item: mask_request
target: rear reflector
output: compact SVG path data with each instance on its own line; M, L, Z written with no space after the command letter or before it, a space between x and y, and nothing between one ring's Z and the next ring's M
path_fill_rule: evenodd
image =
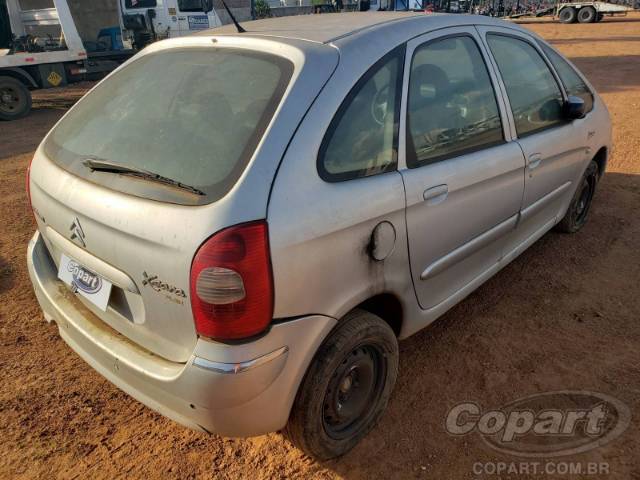
M258 221L230 227L217 233L204 242L198 250L192 263L190 280L191 302L196 330L198 334L210 338L223 340L240 339L255 335L265 330L271 321L273 310L273 286L268 241L268 229L265 221Z

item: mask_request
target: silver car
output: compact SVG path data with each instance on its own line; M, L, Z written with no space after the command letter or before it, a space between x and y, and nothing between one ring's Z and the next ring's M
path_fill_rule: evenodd
M479 16L373 12L292 17L245 23L246 33L239 33L231 26L153 44L104 80L71 109L44 139L33 159L27 183L38 228L27 249L30 276L46 319L57 324L61 336L83 359L113 383L153 409L189 427L228 436L250 436L283 429L294 443L316 458L330 458L348 451L374 426L388 403L398 373L398 342L432 323L552 228L572 233L584 226L596 185L611 153L610 119L605 105L581 73L543 40L516 25Z

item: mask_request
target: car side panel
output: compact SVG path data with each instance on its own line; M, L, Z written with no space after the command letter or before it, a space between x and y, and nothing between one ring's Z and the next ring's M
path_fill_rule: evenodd
M380 40L358 51L341 52L341 60L335 72L316 100L298 129L282 161L272 189L267 215L275 291L274 318L286 318L316 312L339 319L360 302L379 293L392 293L403 299L415 302L408 265L405 219L405 196L402 178L397 171L336 183L327 183L319 177L316 164L319 149L328 126L348 92L368 69L391 48ZM391 223L395 231L395 241L392 253L382 261L373 260L369 253L372 247L372 233L377 225L385 221Z

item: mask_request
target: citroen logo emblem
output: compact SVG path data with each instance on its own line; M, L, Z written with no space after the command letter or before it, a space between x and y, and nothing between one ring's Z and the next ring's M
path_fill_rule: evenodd
M84 247L86 247L85 239L85 235L79 220L76 216L70 227L70 231L72 232L71 236L71 240L75 240L76 242Z

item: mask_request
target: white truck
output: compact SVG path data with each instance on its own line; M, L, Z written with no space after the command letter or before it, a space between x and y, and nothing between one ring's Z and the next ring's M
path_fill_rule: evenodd
M634 9L626 5L597 1L581 1L577 2L562 2L557 5L556 15L561 23L593 23L601 21L605 15L625 15Z
M221 25L221 21L215 10L208 8L207 3L200 0L118 0L122 12L123 26L126 34L132 34L134 43L138 44L159 39L186 35L196 30L212 28Z
M31 90L58 87L86 79L97 79L114 69L137 51L149 43L164 38L185 35L193 31L222 25L210 0L103 0L95 3L76 0L0 0L0 120L13 120L26 116L31 108ZM90 31L93 38L86 38Z

